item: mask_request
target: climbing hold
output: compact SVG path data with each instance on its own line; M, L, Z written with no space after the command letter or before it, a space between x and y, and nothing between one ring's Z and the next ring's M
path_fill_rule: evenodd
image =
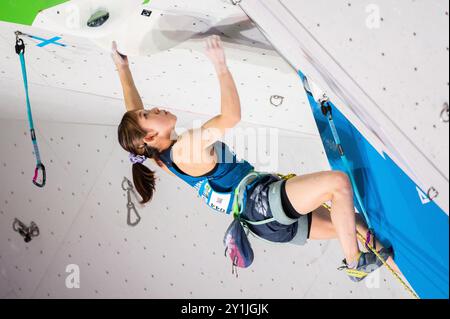
M90 18L87 23L88 26L91 27L99 27L103 25L109 18L109 12L104 9L100 9L94 13Z

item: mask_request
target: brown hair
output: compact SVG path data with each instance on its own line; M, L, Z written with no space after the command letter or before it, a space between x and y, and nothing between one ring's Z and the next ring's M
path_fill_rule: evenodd
M141 128L138 122L136 111L128 111L123 117L118 129L118 140L123 149L136 155L143 155L149 158L159 159L159 151L155 148L143 143L143 139L147 134L147 132ZM142 198L141 204L144 204L148 202L152 199L155 188L155 172L151 170L146 166L136 162L132 167L133 181L136 189Z

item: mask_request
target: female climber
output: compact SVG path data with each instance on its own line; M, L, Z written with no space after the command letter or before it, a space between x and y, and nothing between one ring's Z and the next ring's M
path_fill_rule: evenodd
M151 200L155 189L155 173L142 163L148 159L168 173L179 177L197 190L205 199L209 206L215 210L229 214L232 206L232 195L238 186L246 191L246 199L242 213L248 220L259 221L269 216L276 218L272 222L260 225L249 225L252 232L261 238L274 242L304 245L307 240L322 240L339 239L345 257L342 267L353 281L361 281L371 272L383 265L373 252L365 252L360 250L357 239L357 230L365 236L368 230L363 220L355 213L352 186L347 175L339 171L327 171L285 179L273 174L252 175L253 167L246 161L238 161L235 154L220 140L228 129L235 127L241 121L241 108L239 96L231 73L227 66L225 53L220 39L217 35L206 38L206 54L211 61L219 78L221 93L221 114L214 117L197 129L191 129L178 136L175 132L177 117L169 111L159 108L145 109L133 80L127 57L117 52L117 44L113 42L111 55L118 71L123 89L125 104L127 110L118 128L118 139L120 144L129 154L135 188L141 196L143 204ZM397 271L392 255L392 250L384 248L377 242L376 247L381 248L378 253ZM331 213L321 205L327 202L332 202Z

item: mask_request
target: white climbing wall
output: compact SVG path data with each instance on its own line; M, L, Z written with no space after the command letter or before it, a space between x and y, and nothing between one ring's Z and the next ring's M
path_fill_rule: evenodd
M1 120L2 134L1 144L2 154L0 170L2 181L9 181L1 188L0 237L1 297L40 298L300 298L407 298L407 295L385 270L380 271L373 287L353 284L335 269L342 257L337 241L311 243L304 247L263 243L251 238L256 258L253 266L247 270L240 270L238 280L231 273L231 263L223 255L222 237L231 219L213 213L196 197L192 190L177 179L157 170L159 178L155 199L144 208L137 207L142 220L134 229L126 225L126 197L121 185L124 176L131 178L127 157L115 141L116 126L69 124L37 120L40 146L48 171L48 185L41 191L30 183L33 165L27 123L19 120ZM312 172L327 167L318 137L308 137L283 131L279 146L280 171ZM27 244L11 229L13 218L38 224L41 234ZM73 264L80 267L80 289L66 289L66 267Z
M449 72L449 30L448 1L442 0L394 1L388 0L368 1L333 1L321 0L312 2L305 0L244 0L241 6L290 64L305 73L310 79L321 87L340 109L377 149L386 153L425 191L434 188L440 193L434 201L449 215L449 136L448 132ZM447 123L441 122L441 111L447 108Z
M342 257L337 241L313 242L304 247L270 244L251 239L256 258L252 268L239 271L239 280L231 274L231 262L224 256L223 235L231 219L215 214L196 197L195 192L178 179L155 168L159 178L154 200L144 207L137 207L142 220L134 229L126 225L126 194L120 187L124 177L131 179L131 167L126 154L117 143L117 126L125 110L119 81L106 48L114 33L90 39L51 28L58 10L54 8L40 14L32 28L0 22L0 190L0 297L5 298L131 298L409 298L402 287L384 270L377 272L369 286L353 284L338 270ZM153 6L176 13L187 12L202 17L183 21L197 24L205 34L218 33L222 35L232 71L241 97L243 122L237 128L279 128L277 172L309 173L329 168L308 103L294 71L276 52L239 9L223 1L154 1ZM146 106L163 106L178 115L177 129L181 132L197 121L205 121L220 112L220 92L214 69L202 51L202 33L197 38L154 53L154 47L124 45L124 50L144 55L130 57L135 81ZM48 184L43 190L31 184L35 164L26 116L25 99L18 58L14 51L13 31L18 30L47 39L58 35L67 47L51 45L38 49L36 40L24 38L27 44L26 55L34 120L42 159L47 169ZM11 228L15 217L28 224L34 220L40 228L40 235L27 244ZM67 265L80 266L80 289L68 289L65 284ZM285 98L281 106L273 106L269 99L276 94ZM323 22L333 16L321 10ZM249 143L248 154L256 150L256 145ZM258 168L265 167L263 162L250 162ZM140 22L136 18L135 32L139 31ZM145 33L135 37L149 40ZM246 152L238 152L238 156L247 158ZM307 8L318 8L308 2Z

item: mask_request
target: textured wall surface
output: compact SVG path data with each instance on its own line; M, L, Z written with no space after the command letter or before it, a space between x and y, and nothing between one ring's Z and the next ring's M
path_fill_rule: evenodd
M448 109L445 118L448 119L449 77L448 34L449 30L448 1L359 1L355 2L322 0L312 3L308 1L270 0L247 0L240 5L265 34L271 42L293 67L300 69L327 93L349 119L378 150L387 154L423 189L438 188L440 195L434 201L449 215L449 146L448 121L444 123L440 119L443 108Z
M135 228L127 226L126 194L120 186L124 177L131 179L131 168L126 155L116 141L116 127L106 126L50 122L37 119L40 147L48 172L48 185L43 189L37 189L31 182L34 164L26 121L1 120L2 133L1 144L0 174L3 184L0 194L0 274L1 297L40 298L228 298L409 298L403 288L383 269L375 274L368 286L351 282L337 269L343 257L337 241L314 241L303 247L286 244L269 244L250 237L255 253L255 262L249 270L239 270L239 279L231 274L231 262L224 256L223 235L231 220L228 216L216 215L197 198L195 192L181 181L158 169L157 191L153 201L144 207L137 207L142 220ZM308 173L327 168L327 163L318 137L307 137L282 131L279 143L279 172ZM15 217L29 224L32 220L39 226L41 235L27 244L12 229L12 222ZM77 264L80 270L80 289L66 289L66 266Z

